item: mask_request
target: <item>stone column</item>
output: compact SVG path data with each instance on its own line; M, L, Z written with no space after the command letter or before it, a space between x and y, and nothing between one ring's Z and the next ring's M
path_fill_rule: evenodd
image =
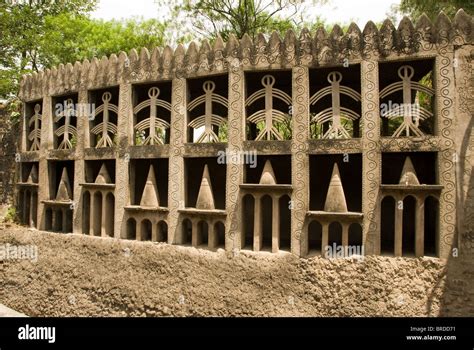
M87 111L90 108L81 108L79 115L76 116L77 120L77 142L75 148L74 175L74 184L72 184L73 198L72 211L73 209L73 233L82 233L83 202L82 193L82 187L78 184L85 183L85 166L84 153L85 143L86 133L88 129L89 121ZM89 103L87 90L80 90L78 94L78 102L80 106L85 106Z
M119 98L118 128L118 133L117 137L118 143L117 147L115 192L114 229L114 238L127 238L126 227L125 212L124 207L130 204L130 192L129 190L131 185L129 177L129 169L130 155L128 152L128 148L132 141L133 127L133 121L132 90L131 84L123 82L120 86Z
M329 231L329 223L327 222L322 222L322 232L321 251L321 255L326 258L326 248L328 245L329 236L328 238Z
M459 246L455 240L456 228L456 200L457 196L456 189L456 164L458 156L455 152L455 140L456 136L455 131L455 119L456 113L454 92L455 92L453 64L453 53L454 49L450 43L450 39L446 37L445 41L439 47L439 54L435 59L434 78L436 90L437 134L441 139L442 150L438 154L438 177L440 185L444 187L441 193L439 201L439 225L440 229L439 246L439 257L443 259L448 259L451 255L452 248Z
M347 248L349 244L349 228L350 224L348 223L342 223L342 246L346 248Z
M292 127L292 138L291 145L292 159L291 163L292 179L291 212L291 249L292 253L298 256L305 256L308 252L308 234L307 229L306 214L309 209L309 159L308 152L309 124L310 120L309 113L309 71L308 67L298 66L292 69L292 106L291 115L293 124Z
M416 223L415 234L415 256L420 257L424 255L424 226L425 218L424 214L425 210L425 198L422 196L417 196L417 203L415 211L415 219Z
M107 193L106 191L101 191L102 199L102 203L101 227L101 236L103 237L107 237L106 227L107 223L107 201L106 197Z
M192 246L194 247L198 247L200 244L201 246L202 238L202 232L199 232L198 221L197 219L193 219L192 222Z
M402 249L403 229L403 212L404 210L402 198L397 196L395 199L394 220L394 255L397 257L402 256Z
M42 202L42 201L51 199L52 195L50 192L50 174L48 170L48 162L47 160L48 150L53 149L53 131L52 100L51 96L44 96L43 100L41 128L41 140L39 156L38 177L38 203L37 216L38 228L42 230L46 230L46 207Z
M272 253L277 253L279 249L280 243L280 218L279 201L279 197L277 196L272 196Z
M376 254L380 254L380 219L379 196L379 190L381 182L381 155L379 146L380 132L379 84L378 79L378 61L370 59L361 61L361 95L363 127L362 134L362 189L363 233L363 244L366 255Z
M214 226L215 222L214 221L210 221L209 223L208 221L208 248L211 249L215 249L218 245L218 236L217 234Z
M244 181L244 164L234 164L228 161L226 175L226 206L227 216L225 226L225 244L226 250L239 249L243 248L244 242L244 232L241 224L242 212L242 207L241 196L239 195L240 185ZM240 67L233 67L229 70L228 117L228 150L231 154L238 153L243 151L243 142L245 138L245 82L243 69Z
M253 250L256 251L260 251L262 247L262 219L261 200L261 196L262 195L258 194L254 196L254 233Z
M168 205L169 212L168 217L168 244L178 243L179 233L179 214L178 210L185 207L185 176L184 161L183 157L184 153L184 144L186 141L186 80L183 78L174 78L172 82L172 100L170 141L169 156L169 162Z
M158 223L156 223L152 222L152 235L151 239L153 242L157 242L158 240Z

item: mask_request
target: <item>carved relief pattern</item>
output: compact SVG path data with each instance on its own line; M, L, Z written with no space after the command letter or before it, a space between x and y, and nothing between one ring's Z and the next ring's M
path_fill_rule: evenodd
M378 230L377 205L381 174L381 157L378 149L379 131L379 122L378 91L378 71L377 62L373 61L363 61L361 65L362 85L362 116L364 124L363 141L363 178L362 191L363 195L362 206L364 215L363 230L363 236L369 253L375 249L375 241Z
M436 88L437 92L438 129L442 140L442 146L443 150L440 154L439 167L439 178L440 184L444 186L441 196L440 205L440 212L441 226L440 230L442 233L440 248L440 256L447 259L449 253L455 232L456 214L456 195L454 153L454 135L453 120L455 112L454 107L453 93L454 89L454 77L452 65L453 49L449 39L449 18L444 25L439 24L441 28L445 27L447 29L439 31L438 41L440 45L438 48L439 54L436 59L436 80L437 84ZM437 22L442 22L444 18L440 17Z
M292 227L292 242L299 242L302 236L304 227L306 213L308 209L309 199L309 159L307 153L308 147L309 125L309 73L308 68L299 66L293 69L293 92L294 96L293 125L292 150L293 159L292 163L292 182L293 186L292 199L292 219L291 223ZM291 251L295 252L294 247Z
M230 86L229 93L229 102L228 141L228 148L230 152L237 152L242 151L243 131L243 127L242 118L244 105L243 101L244 81L244 73L240 68L234 67L229 76L229 82ZM226 235L228 239L236 244L236 233L239 232L239 224L241 220L238 209L239 193L239 186L243 181L243 169L242 165L229 162L227 166L226 201L226 208L228 212L226 228Z

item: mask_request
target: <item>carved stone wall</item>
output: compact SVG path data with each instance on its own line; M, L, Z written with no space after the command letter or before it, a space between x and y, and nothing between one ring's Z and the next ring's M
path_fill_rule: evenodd
M40 104L41 124L33 123L36 115L26 113L22 122L21 162L27 168L37 163L39 176L37 183L19 182L21 188L38 187L37 221L41 229L68 231L68 215L72 213L72 232L81 233L95 220L90 206L104 208L97 216L113 215L114 237L122 238L158 237L157 218L166 223L166 241L171 244L185 244L189 233L193 243L200 242L205 231L216 245L221 231L214 224L225 223L225 249L232 250L245 248L246 223L253 221L255 238L266 229L260 220L244 211L244 195L256 193L253 213L260 213L266 193L272 198L274 217L286 208L283 202L275 204L279 199L289 197L291 241L291 252L299 256L307 255L313 243L309 227L314 220L321 224L321 241L327 244L332 222L342 222L342 243L347 245L352 225L361 225L362 243L366 254L382 254L382 202L388 195L402 202L408 197L433 197L440 209L436 219L436 255L447 260L454 248L471 250L472 228L469 219L472 206L471 151L473 19L460 10L452 22L442 12L434 24L424 15L415 24L405 17L396 29L388 19L379 29L370 21L362 30L352 23L345 34L337 24L329 34L322 27L312 34L304 28L298 37L290 29L282 39L276 32L267 39L262 33L253 41L246 35L240 41L231 35L226 44L219 37L212 46L206 41L182 46L136 51L64 65L22 77L20 93L26 111L34 111L33 105ZM347 187L352 178L342 169L342 185L336 159L349 155L361 158L361 166L352 170L361 178L359 198L348 198L350 209L341 213L314 207L314 191L326 192L326 188L310 189L315 176L309 169L328 154L335 167L329 185ZM384 183L383 158L387 153L405 158L401 178L411 171L410 156L435 154L433 183ZM403 94L403 101L411 101L415 89L433 98L433 112L421 110L419 118L396 109L381 113L381 101L391 93ZM224 150L231 153L256 152L259 159L272 160L265 167L259 184L248 182L252 172L245 164L227 162L225 166L213 168L214 159ZM151 175L139 185L142 164L152 168L167 160L167 178ZM433 62L432 76L433 88L423 87L411 77L426 71L426 62ZM395 213L395 255L401 255L403 213ZM102 196L83 200L90 188L113 194L113 209L107 209ZM112 162L115 176L102 175L94 180L96 161ZM401 117L401 126L390 136L383 135L387 120ZM417 256L423 255L424 223L416 225ZM284 222L272 220L272 251L279 250L278 230ZM76 104L76 115L58 114L57 109L65 100ZM382 63L396 72L393 83L382 81ZM92 94L105 96L104 105L90 112ZM191 128L205 125L206 137L191 140ZM205 109L193 124L188 118L201 101ZM324 97L332 98L329 108L311 112ZM41 136L39 150L30 147L31 135ZM190 101L192 86L197 86L204 95ZM214 88L221 75L226 83L215 96ZM89 121L102 117L102 129L94 129ZM261 97L265 107L252 111L253 103ZM275 129L290 121L288 134ZM214 112L215 101L228 110ZM193 189L195 177L201 179L199 191ZM282 183L276 180L288 172L290 179ZM428 119L433 124L429 132L423 132ZM255 132L263 123L264 127L258 137ZM225 140L219 139L226 124ZM161 108L170 112L168 123L165 114ZM97 143L90 143L91 137L97 137ZM115 112L117 120L108 122ZM322 137L314 137L316 128ZM288 159L288 167L280 165ZM247 91L257 88L253 95Z

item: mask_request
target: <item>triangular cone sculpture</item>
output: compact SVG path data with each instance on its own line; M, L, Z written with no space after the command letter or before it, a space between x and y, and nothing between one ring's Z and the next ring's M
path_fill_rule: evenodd
M347 212L347 206L343 188L338 167L336 162L334 165L332 174L325 202L324 211L329 212Z
M400 185L418 185L420 184L416 174L416 172L413 165L411 160L408 156L405 160L403 168L401 174L399 182Z
M276 183L276 179L270 160L266 160L259 183L260 184L271 185L275 185L277 182Z
M70 185L70 183L67 172L67 170L64 166L62 173L56 197L56 200L61 201L70 201L72 197L72 193Z
M148 175L142 195L140 203L140 206L145 207L159 207L159 198L155 175L153 166L150 164Z
M103 163L98 174L95 180L95 183L98 184L105 184L112 183L111 179L109 175L106 167Z
M215 207L213 195L211 182L208 167L209 166L205 165L204 169L201 183L197 199L196 206L197 209L215 209Z
M33 165L30 172L29 176L27 180L27 183L37 183L38 181L38 174L37 170L36 165Z

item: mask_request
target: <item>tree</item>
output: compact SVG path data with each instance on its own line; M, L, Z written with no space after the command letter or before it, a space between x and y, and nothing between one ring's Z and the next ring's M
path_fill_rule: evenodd
M174 23L178 25L183 25L179 18L191 19L193 29L200 35L211 39L221 35L225 41L231 32L238 38L242 38L246 33L253 39L260 32L270 32L274 30L278 32L283 33L291 28L295 28L300 24L296 20L302 18L299 15L306 1L301 0L207 0L186 0L180 4L177 4L174 8ZM310 2L323 4L327 0L314 0Z
M39 69L38 62L38 47L40 39L44 34L45 18L48 16L54 16L63 13L71 13L81 15L91 11L96 7L97 0L66 0L62 1L42 0L29 0L28 1L4 2L0 3L0 43L0 96L8 96L15 92L20 75L32 71L36 71Z
M127 52L133 48L147 47L149 49L164 45L164 32L167 26L155 19L143 21L134 19L125 21L107 21L90 19L83 16L63 14L47 17L45 23L45 32L40 45L38 56L38 61L42 66L47 67L70 62L81 61L87 58L107 56L122 51Z
M67 1L37 0L31 0L8 4L1 3L0 8L0 78L0 98L8 98L17 93L20 76L23 74L48 68L63 63L74 62L119 52L142 47L152 48L163 44L164 32L166 24L154 19L145 21L135 19L124 21L106 21L90 19L85 16L95 7L97 0L71 0Z
M474 14L474 2L471 0L402 0L398 8L398 12L409 15L411 18L416 19L424 12L431 20L435 20L440 11L442 11L447 15L452 18L461 7L469 14Z

